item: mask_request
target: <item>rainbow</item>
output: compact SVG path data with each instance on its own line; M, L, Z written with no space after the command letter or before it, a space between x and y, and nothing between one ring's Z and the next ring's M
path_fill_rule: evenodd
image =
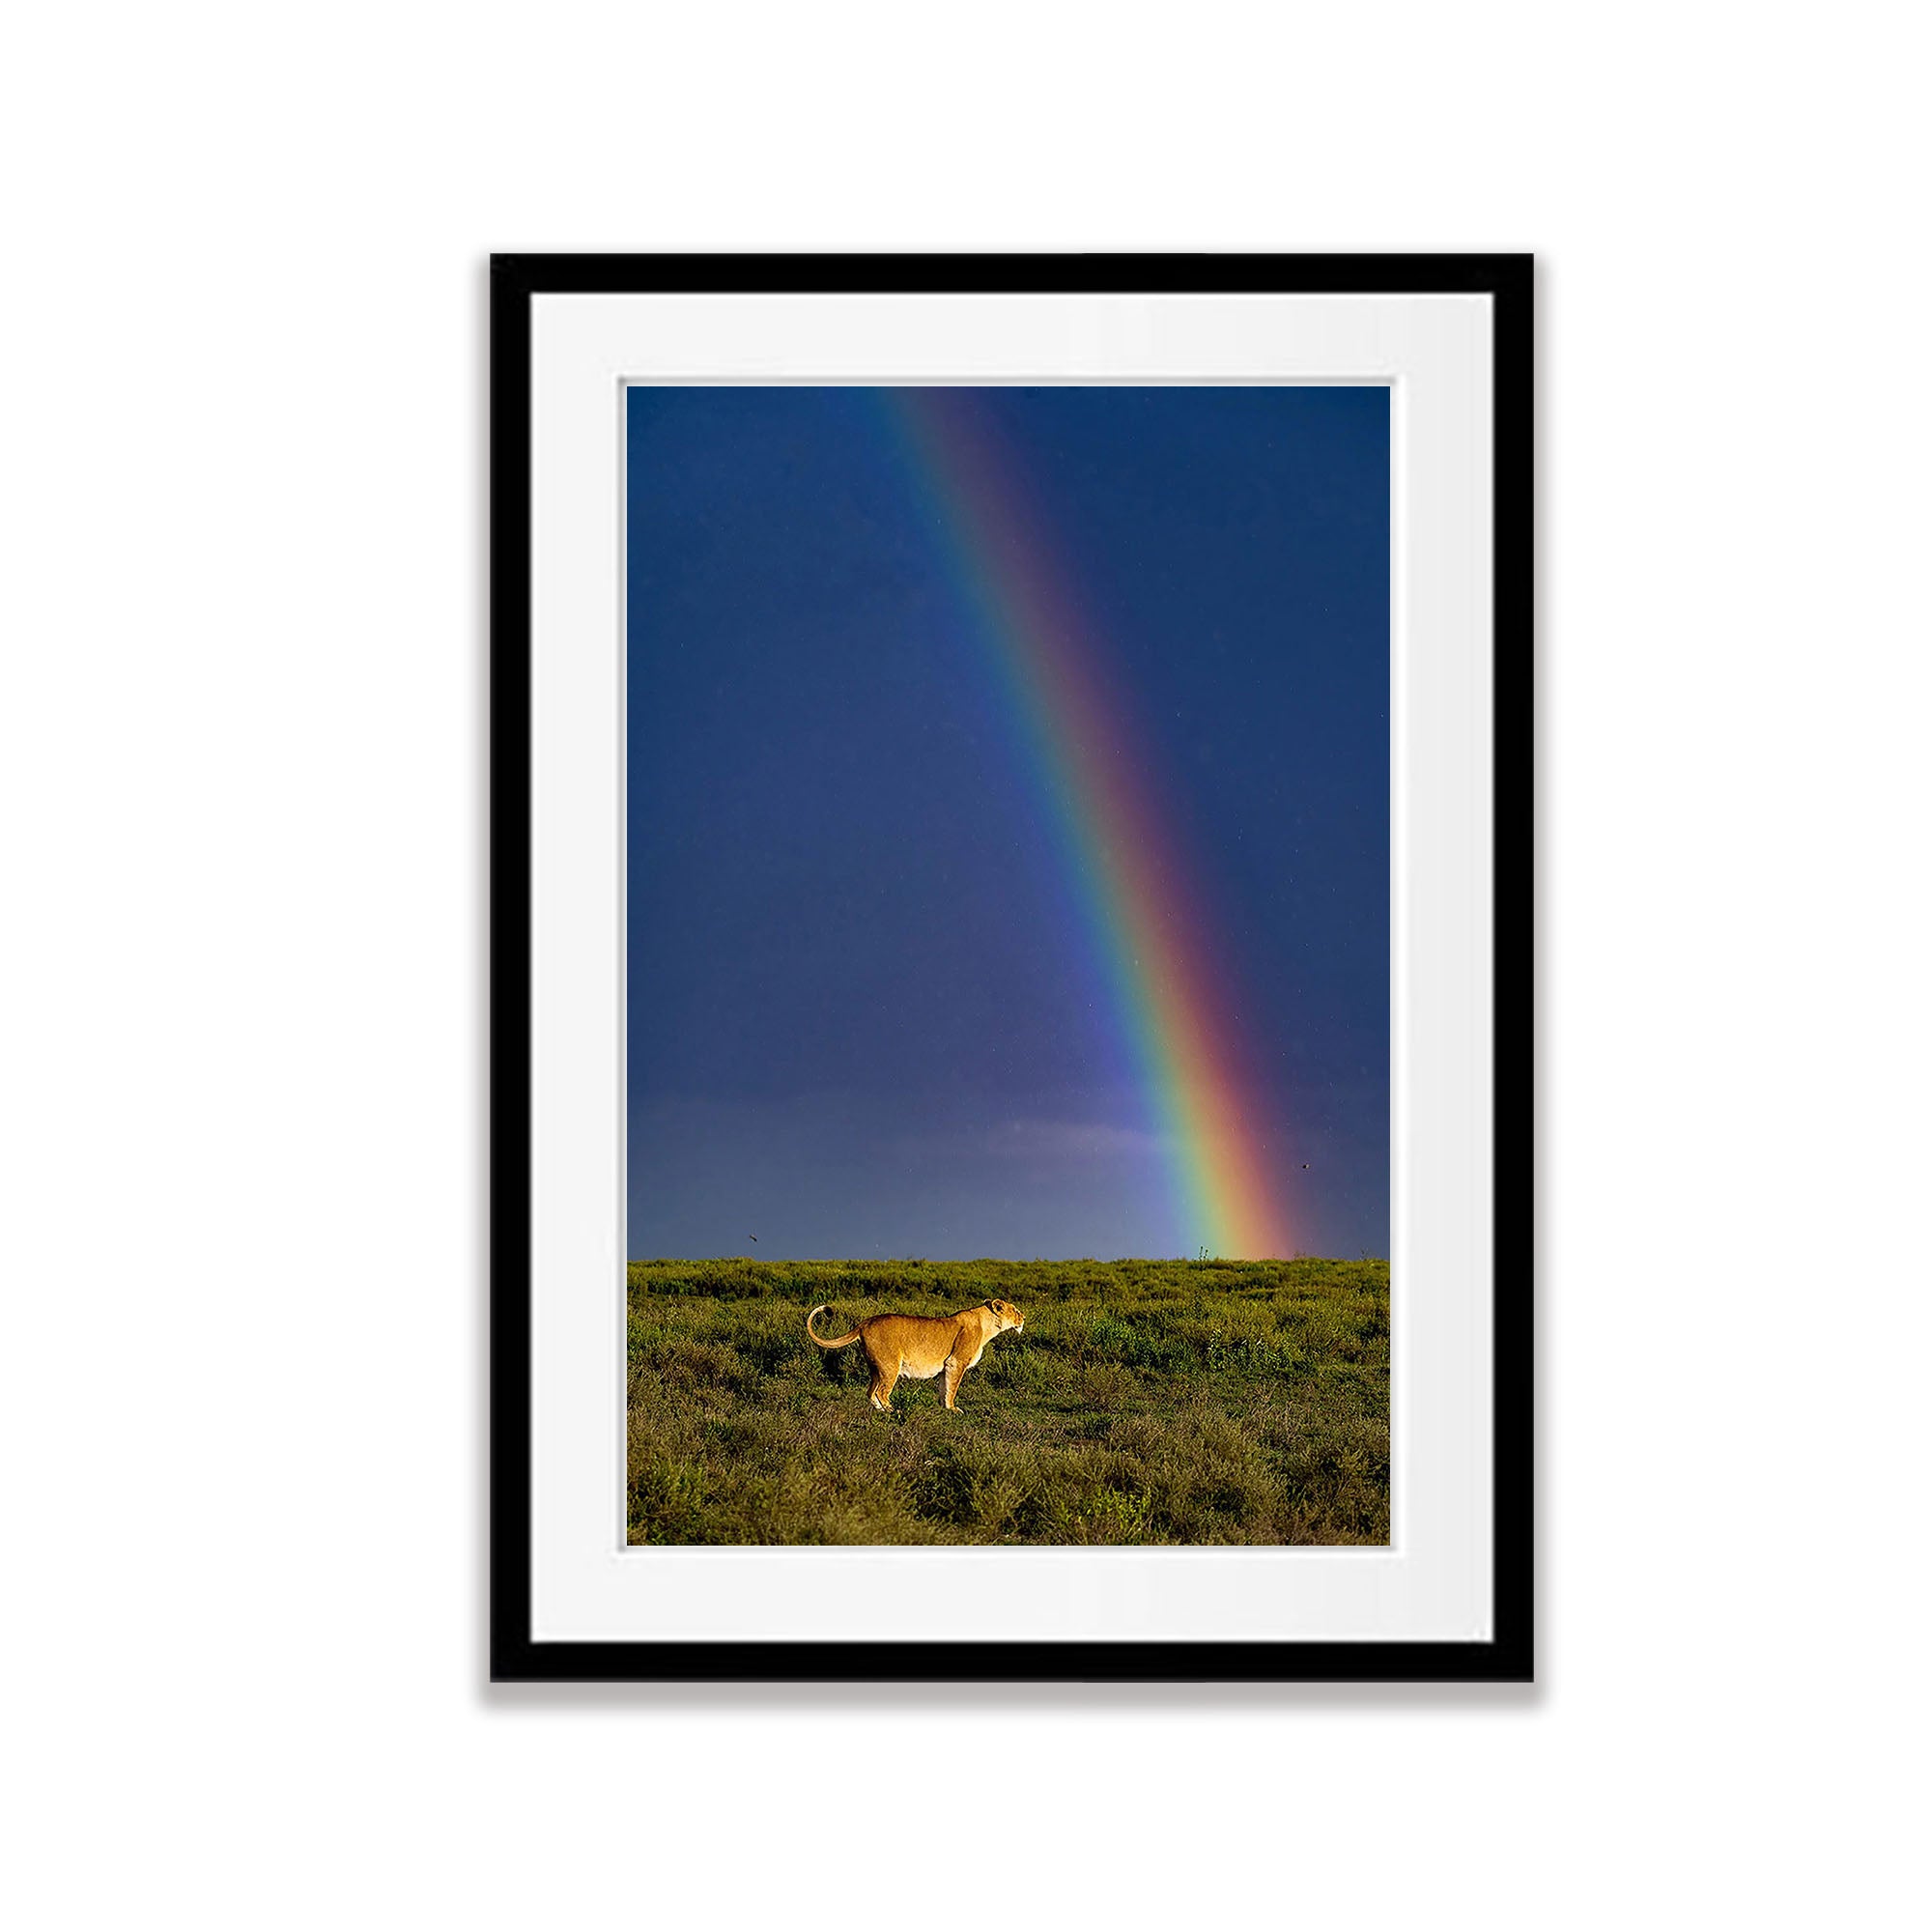
M1015 467L1004 457L970 389L906 388L877 391L948 546L948 560L992 656L1028 753L1052 805L1072 880L1152 1117L1168 1153L1175 1215L1186 1245L1241 1260L1293 1255L1282 1184L1267 1159L1266 1111L1251 1079L1228 986L1208 949L1209 926L1146 775L1151 772L1105 674L1105 657L1050 554L1043 522Z

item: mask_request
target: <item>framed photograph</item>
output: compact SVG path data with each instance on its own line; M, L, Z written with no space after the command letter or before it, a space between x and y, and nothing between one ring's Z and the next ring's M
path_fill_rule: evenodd
M1531 1650L1531 259L1519 256L638 257L497 256L492 277L493 897L492 1669L496 1679L1527 1680Z

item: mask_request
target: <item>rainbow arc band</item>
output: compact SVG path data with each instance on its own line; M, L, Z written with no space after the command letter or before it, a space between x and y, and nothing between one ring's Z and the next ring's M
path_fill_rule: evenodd
M940 387L878 390L889 423L944 533L949 565L990 654L1028 756L1049 800L1073 892L1113 997L1127 1049L1168 1150L1175 1214L1189 1253L1198 1245L1234 1260L1293 1254L1281 1163L1271 1162L1260 1086L1248 1076L1232 993L1190 875L1105 670L1106 656L1049 547L1047 522L971 389Z

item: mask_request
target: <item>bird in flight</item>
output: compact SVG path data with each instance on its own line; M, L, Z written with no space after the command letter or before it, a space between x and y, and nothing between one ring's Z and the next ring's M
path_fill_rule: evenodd
M752 1236L748 1237L754 1243L756 1243L758 1237Z

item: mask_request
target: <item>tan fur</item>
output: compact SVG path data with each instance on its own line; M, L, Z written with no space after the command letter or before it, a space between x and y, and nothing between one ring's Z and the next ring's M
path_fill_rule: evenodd
M808 1336L823 1350L837 1350L861 1341L873 1370L870 1396L874 1407L888 1411L895 1383L901 1376L922 1379L943 1375L945 1407L955 1409L957 1389L965 1373L976 1365L988 1343L1003 1331L1023 1329L1024 1316L1013 1304L997 1299L958 1314L941 1318L883 1314L869 1318L850 1332L834 1340L818 1337L811 1323L829 1304L814 1306L806 1319Z

